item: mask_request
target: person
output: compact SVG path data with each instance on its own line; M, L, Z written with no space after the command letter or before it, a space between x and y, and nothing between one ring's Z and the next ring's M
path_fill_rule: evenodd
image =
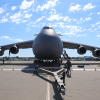
M3 60L3 65L4 63L4 58Z
M70 76L71 76L71 72L70 67L72 67L70 60L70 57L67 61L66 66L67 64L67 69L66 74L68 74L69 76L69 70L70 72Z
M62 74L62 77L59 79L63 79L63 83L65 84L65 69Z
M35 64L35 67L34 74L38 75L37 74L37 68Z

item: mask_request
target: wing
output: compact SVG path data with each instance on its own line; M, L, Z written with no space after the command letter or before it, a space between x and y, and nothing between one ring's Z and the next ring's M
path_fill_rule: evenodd
M68 41L62 40L63 46L63 48L73 49L77 49L77 50L79 54L85 54L86 52L86 50L88 50L92 51L93 56L97 57L100 56L100 47L97 47L83 44L79 43L72 42Z
M11 51L11 53L16 54L19 52L19 49L32 48L32 43L33 45L34 40L28 40L30 41L25 41L11 44L0 46L0 56L2 56L3 55L5 50L9 50L9 54Z
M28 48L32 48L32 45L34 40L28 40L30 41L26 41L15 43L2 46L0 46L0 47L2 50L6 50L10 48L11 47L16 46L20 49Z

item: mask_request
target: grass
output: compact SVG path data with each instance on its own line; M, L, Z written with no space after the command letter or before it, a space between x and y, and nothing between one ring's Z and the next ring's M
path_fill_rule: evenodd
M97 66L100 67L100 65Z

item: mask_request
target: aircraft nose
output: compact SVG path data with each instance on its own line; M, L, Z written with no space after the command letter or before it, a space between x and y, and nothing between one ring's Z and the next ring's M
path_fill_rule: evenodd
M35 47L34 52L37 56L41 56L43 58L50 58L54 57L52 58L59 57L61 54L63 49L63 45L61 40L58 36L53 33L52 32L52 36L49 32L49 34L42 34L38 37L41 37L37 39L37 43L35 40L36 44L37 47Z
M47 58L45 59L49 58L52 58L59 57L61 54L63 50L63 45L61 40L54 30L52 29L44 29L46 30L42 30L36 38L33 44L33 52L36 56L40 57L39 56L42 58Z

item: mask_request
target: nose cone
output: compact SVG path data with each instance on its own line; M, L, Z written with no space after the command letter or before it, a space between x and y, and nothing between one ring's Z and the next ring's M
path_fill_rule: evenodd
M33 51L36 56L36 57L46 59L54 59L58 58L61 54L63 49L63 45L61 40L52 27L44 27L36 38L33 44Z
M40 32L40 34L42 34L50 36L56 36L54 35L58 36L57 35L55 31L52 27L48 26L45 26L45 28L44 26Z

